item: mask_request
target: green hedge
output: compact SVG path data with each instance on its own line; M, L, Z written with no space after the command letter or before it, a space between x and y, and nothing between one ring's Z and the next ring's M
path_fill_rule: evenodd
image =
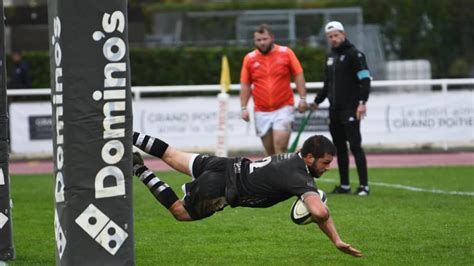
M360 6L360 0L327 0L309 1L287 0L274 0L244 1L238 0L240 1L222 2L184 1L165 1L143 5L145 12L168 11L209 11L232 10L244 10L267 9L296 9L319 8L331 8L335 7ZM131 5L140 5L139 0L132 0Z
M23 55L23 59L29 63L30 69L29 67L30 74L32 78L32 88L49 88L50 84L49 57L48 52L25 52ZM7 75L13 71L12 61L10 55L7 58Z
M474 31L472 25L474 18L474 0L468 0L379 0L323 0L311 1L289 0L262 0L258 1L244 0L218 1L194 0L169 0L153 1L131 0L131 5L142 6L143 13L151 21L152 15L156 12L213 11L225 10L270 9L297 9L351 7L361 7L363 11L363 20L365 24L376 24L380 26L386 57L400 60L419 59L425 59L430 60L433 78L469 77L474 65ZM333 19L340 19L344 21L344 17L337 16Z
M205 84L218 84L220 78L221 58L223 54L228 56L231 72L231 78L233 83L239 83L240 71L243 58L251 49L247 48L225 47L220 48L174 48L132 49L130 53L132 77L132 85L137 86L162 85L182 85ZM306 81L321 81L323 73L325 51L320 49L298 47L293 49L297 56L301 62L305 72ZM29 52L24 54L24 59L28 61L30 65L30 69L33 81L33 87L38 88L48 88L50 83L49 76L49 58L47 52Z

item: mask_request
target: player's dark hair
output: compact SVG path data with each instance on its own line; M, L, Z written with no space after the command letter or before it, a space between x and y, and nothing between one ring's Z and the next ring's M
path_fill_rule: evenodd
M255 31L256 33L265 34L263 33L268 32L272 37L273 35L273 33L270 26L267 24L262 24L258 26Z
M330 155L335 156L336 154L336 149L333 143L327 138L321 135L315 135L310 137L304 142L304 143L300 152L303 157L305 157L308 153L312 154L315 159L323 158L326 153Z

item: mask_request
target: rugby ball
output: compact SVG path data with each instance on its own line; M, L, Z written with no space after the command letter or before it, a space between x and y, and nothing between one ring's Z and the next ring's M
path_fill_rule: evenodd
M297 199L293 204L291 208L291 212L290 214L291 220L295 223L299 225L304 225L308 224L312 222L311 214L309 210L305 204L301 199ZM323 203L326 204L327 200L326 193L322 190L318 189L318 193Z

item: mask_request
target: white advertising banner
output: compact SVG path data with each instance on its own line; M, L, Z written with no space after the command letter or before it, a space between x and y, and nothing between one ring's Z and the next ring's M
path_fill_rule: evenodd
M464 142L468 143L474 141L474 93L471 91L463 92L451 92L444 94L441 92L436 92L396 95L383 95L371 97L368 106L368 115L367 120L363 122L362 127L363 137L367 144L382 144L415 143L421 144L426 143L439 143L444 141L451 142Z
M364 145L406 145L441 144L445 142L453 142L469 145L474 144L474 95L472 91L455 91L445 94L438 92L371 95L367 105L368 113L361 126ZM134 130L158 137L180 149L197 151L201 150L212 151L217 147L218 103L217 97L163 98L145 99L133 102ZM14 154L41 153L52 153L51 136L51 103L44 103L12 103L10 107L11 147ZM260 140L255 134L253 119L248 123L240 119L240 101L237 95L229 98L228 127L228 150L263 150ZM300 144L308 137L316 133L330 136L326 125L328 104L325 100L319 113L314 113L300 139ZM298 122L303 115L297 115ZM248 109L252 111L252 101ZM312 95L307 99L313 99ZM295 125L294 130L299 127Z
M440 92L406 93L402 94L377 94L371 95L367 104L367 116L361 123L363 145L377 146L396 145L418 145L433 144L437 146L442 146L446 143L455 143L459 145L474 145L474 91L454 91L444 94ZM315 132L304 132L300 138L304 140Z
M32 153L51 154L53 150L52 137L51 102L29 102L25 103L12 103L10 106L10 137L12 154L23 154L27 156Z
M159 137L170 144L178 148L194 150L214 150L217 145L218 119L218 101L216 97L188 97L186 98L176 98L148 99L135 102L133 106L134 114L134 129L143 133ZM241 115L240 102L239 98L234 96L229 98L228 112L227 116L228 142L228 146L230 150L244 150L260 148L261 143L259 138L256 137L252 119L249 124L241 119ZM250 102L249 108L251 111L253 105Z

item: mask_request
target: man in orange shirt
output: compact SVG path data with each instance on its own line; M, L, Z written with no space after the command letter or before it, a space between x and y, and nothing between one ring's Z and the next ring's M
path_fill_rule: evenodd
M242 119L246 121L250 120L247 104L251 96L253 97L256 129L257 134L262 140L267 155L277 154L286 152L291 132L291 125L294 119L294 96L290 85L292 76L293 77L300 99L298 106L299 113L307 110L305 81L301 65L294 53L290 48L278 45L274 43L274 37L268 25L262 24L254 33L254 40L256 49L245 56L243 62L241 73L241 89L240 93L242 113Z

